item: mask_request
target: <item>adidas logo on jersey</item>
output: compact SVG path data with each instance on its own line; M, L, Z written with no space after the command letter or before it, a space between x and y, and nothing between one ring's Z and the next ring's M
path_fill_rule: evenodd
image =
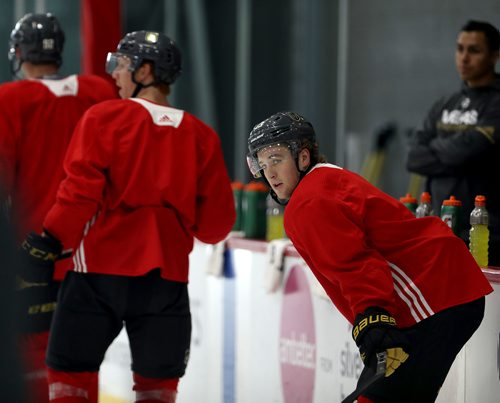
M173 122L171 118L167 115L166 114L162 115L159 119L158 122L162 123L169 122Z

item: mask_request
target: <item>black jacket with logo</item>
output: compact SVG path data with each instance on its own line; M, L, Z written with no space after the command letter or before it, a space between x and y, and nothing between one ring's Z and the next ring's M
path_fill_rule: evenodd
M500 266L500 75L496 80L488 86L471 88L464 83L460 91L435 103L431 109L421 130L416 131L410 142L407 163L407 170L427 177L427 190L431 193L434 212L439 215L442 202L453 195L462 202L461 231L460 237L468 243L469 226L469 217L474 205L475 195L486 195L486 205L489 215L490 241L490 266Z

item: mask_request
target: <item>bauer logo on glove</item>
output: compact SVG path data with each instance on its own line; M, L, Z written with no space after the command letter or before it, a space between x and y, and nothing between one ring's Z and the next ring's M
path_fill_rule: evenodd
M371 367L376 365L376 353L386 352L386 369L385 376L387 377L393 374L398 367L408 359L409 355L408 353L410 344L405 334L397 327L395 318L383 309L375 307L370 307L364 313L357 315L354 324L352 334L354 340L358 346L361 358L366 366Z
M366 317L359 320L353 328L352 334L355 342L361 332L368 326L375 325L373 324L383 325L396 326L396 322L394 318L387 314L373 313L375 314L370 314Z

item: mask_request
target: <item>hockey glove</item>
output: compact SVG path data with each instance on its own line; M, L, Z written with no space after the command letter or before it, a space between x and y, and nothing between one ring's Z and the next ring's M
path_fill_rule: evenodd
M395 319L387 312L381 308L371 307L362 314L357 315L354 324L352 334L353 338L359 349L360 355L365 365L375 369L377 362L376 354L385 351L387 355L386 371L385 376L387 377L393 374L398 367L408 359L409 342L403 332L397 328Z
M21 282L20 286L29 286L29 284L40 285L47 285L52 279L54 268L54 261L58 258L62 251L62 244L55 238L49 235L44 236L31 232L23 242L20 252L19 267L19 275Z

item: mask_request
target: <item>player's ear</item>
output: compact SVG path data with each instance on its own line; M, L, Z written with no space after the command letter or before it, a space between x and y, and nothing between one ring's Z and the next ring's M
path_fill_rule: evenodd
M298 155L298 159L299 169L302 171L306 170L309 166L311 162L311 159L310 150L306 148L305 148L300 151Z
M145 62L137 69L136 74L136 80L143 83L144 84L148 83L154 79L153 65L151 63Z

